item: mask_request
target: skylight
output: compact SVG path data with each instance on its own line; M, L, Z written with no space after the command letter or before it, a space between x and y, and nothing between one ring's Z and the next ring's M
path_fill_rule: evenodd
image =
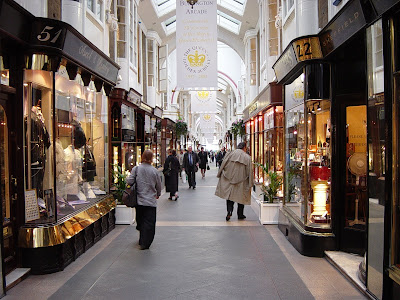
M218 25L236 34L239 34L241 23L241 22L227 14L224 13L218 10L217 11L217 21Z
M218 0L218 4L231 11L242 16L244 12L246 3L247 0Z
M153 0L153 5L158 17L160 17L176 9L176 0Z
M167 36L175 32L176 30L176 15L175 15L163 22L162 23L164 30Z

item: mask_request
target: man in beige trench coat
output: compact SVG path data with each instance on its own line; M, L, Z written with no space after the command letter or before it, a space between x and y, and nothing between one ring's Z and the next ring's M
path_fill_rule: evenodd
M238 203L237 213L238 215L238 219L245 219L246 217L243 213L244 209L244 205L251 205L251 189L254 183L253 180L253 175L251 157L246 152L247 148L245 143L243 142L238 145L237 149L226 155L218 172L217 176L219 180L216 190L215 195L219 197L227 200L227 212L226 221L229 221L233 211L234 205L234 201Z

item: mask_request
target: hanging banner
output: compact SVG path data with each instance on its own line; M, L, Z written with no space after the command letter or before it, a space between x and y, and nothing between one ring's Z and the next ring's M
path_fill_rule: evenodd
M177 59L177 87L182 89L193 88L218 88L217 77L217 0L199 0L193 7L184 0L176 0L176 37Z
M215 127L215 114L213 113L207 113L203 114L200 114L200 128L201 132L207 131L206 130L207 128L211 128L214 129Z
M216 113L217 108L216 99L216 91L192 91L190 92L191 96L191 112L194 113Z

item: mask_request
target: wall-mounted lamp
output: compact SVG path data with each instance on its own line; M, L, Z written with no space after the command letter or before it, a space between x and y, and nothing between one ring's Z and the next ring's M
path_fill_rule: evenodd
M193 6L199 1L197 0L187 0L187 2L190 6L191 4L191 6L193 10Z
M321 111L322 109L320 105L320 103L319 104L318 102L317 111Z

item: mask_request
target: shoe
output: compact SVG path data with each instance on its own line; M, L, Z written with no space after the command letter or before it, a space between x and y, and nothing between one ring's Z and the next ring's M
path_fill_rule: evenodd
M241 220L246 219L246 216L244 215L240 216L238 216L238 219Z
M177 200L179 197L180 196L176 196L175 199L176 202Z
M226 217L226 221L229 221L232 215L232 213L230 212L228 212Z
M172 201L173 200L172 197L170 197L167 199Z
M197 188L194 186L193 189L194 190Z
M144 250L149 249L148 245L147 247L142 245L140 245L139 248L140 250Z
M191 186L189 186L189 188L190 190Z

